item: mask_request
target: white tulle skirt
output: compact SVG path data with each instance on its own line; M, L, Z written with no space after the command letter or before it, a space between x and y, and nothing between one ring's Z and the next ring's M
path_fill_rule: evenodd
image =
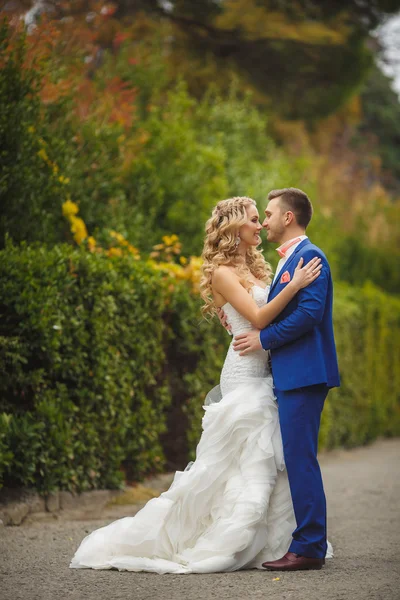
M196 459L186 471L177 472L169 490L149 502L133 517L123 518L93 532L84 539L71 562L71 568L112 569L166 573L209 573L261 567L261 562L281 558L287 551L296 525L284 462L277 406L273 393L272 378L268 377L247 382L227 394L218 402L205 407L202 436L197 448Z

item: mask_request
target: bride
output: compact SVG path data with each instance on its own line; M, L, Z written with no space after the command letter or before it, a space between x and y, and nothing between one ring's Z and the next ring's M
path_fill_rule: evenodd
M220 386L214 389L206 401L202 435L196 450L196 459L184 471L176 473L171 487L158 498L152 499L133 517L123 518L93 532L83 540L70 564L72 568L112 569L166 573L208 573L261 567L261 562L278 559L287 552L296 525L284 462L277 408L267 354L263 350L244 356L234 351L231 344L221 373ZM320 275L320 259L313 259L304 268L300 262L291 281L276 298L266 305L272 272L259 250L261 225L255 201L246 197L236 197L218 202L207 223L203 255L202 297L205 301L203 312L210 315L222 306L235 335L253 329L264 328L277 316L300 289L307 286Z

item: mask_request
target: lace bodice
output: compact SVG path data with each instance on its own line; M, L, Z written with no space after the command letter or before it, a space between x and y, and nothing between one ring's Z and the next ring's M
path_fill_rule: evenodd
M228 322L231 326L233 336L249 331L254 329L250 322L241 315L230 303L226 303L222 308L227 316ZM251 295L258 306L261 307L266 304L270 287L268 285L265 289L258 285L254 285L251 290Z
M235 388L239 384L246 382L250 379L268 376L270 373L268 365L268 354L263 350L257 351L245 356L241 356L233 348L232 342L229 348L221 374L221 378L220 383L222 395L224 395ZM254 328L249 321L242 316L231 304L227 303L222 307L232 328L233 337L241 333L250 331ZM267 301L270 287L265 288L255 285L251 291L254 300L259 307L263 306Z

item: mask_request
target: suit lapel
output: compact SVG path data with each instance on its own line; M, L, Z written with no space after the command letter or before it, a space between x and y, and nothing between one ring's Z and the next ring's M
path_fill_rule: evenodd
M281 270L277 275L274 281L271 286L269 294L269 298L271 298L272 291L274 290L276 286L280 279L281 273L281 271L286 272L284 271L290 270L289 269L297 254L303 247L311 243L309 239L307 237L306 239L302 241L288 259Z

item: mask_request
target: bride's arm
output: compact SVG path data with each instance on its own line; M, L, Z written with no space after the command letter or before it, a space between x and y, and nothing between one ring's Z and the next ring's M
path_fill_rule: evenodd
M227 267L221 266L214 272L212 281L213 289L217 292L257 329L262 329L266 327L278 316L300 289L304 288L315 280L318 276L322 267L321 263L321 259L316 257L309 262L305 267L301 268L304 259L300 260L295 270L293 278L277 296L267 304L259 308L251 296L240 283L238 278L233 271Z

